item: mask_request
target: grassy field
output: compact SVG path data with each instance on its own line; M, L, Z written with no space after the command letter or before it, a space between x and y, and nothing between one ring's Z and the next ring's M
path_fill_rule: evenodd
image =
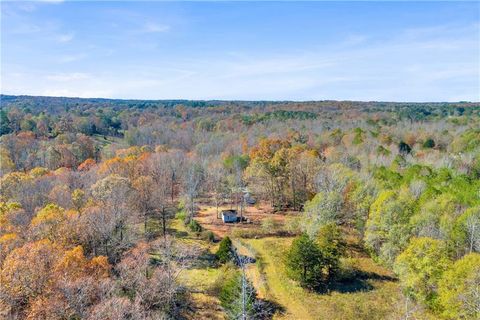
M216 281L223 270L211 262L211 258L218 248L218 244L213 244L199 238L187 230L182 221L178 219L174 219L169 226L169 229L174 232L177 239L181 242L191 244L198 247L200 256L197 263L187 269L183 270L179 277L180 283L186 286L191 293L191 310L184 315L187 319L225 319L224 314L222 310L218 299L212 291Z
M331 288L329 292L321 294L302 289L298 284L287 277L283 258L294 237L280 237L276 236L250 239L245 239L233 237L233 241L240 254L254 257L257 262L247 265L246 272L248 277L255 287L259 298L267 301L277 309L273 319L338 319L346 320L405 319L407 309L397 281L389 270L375 263L364 251L358 241L358 237L350 234L347 238L348 247L347 254L351 265L357 275L353 281L344 281ZM224 314L214 290L215 282L221 277L222 269L217 266L209 260L217 250L219 244L213 244L201 239L194 234L188 231L180 220L175 219L170 228L175 231L180 241L197 245L202 250L201 263L186 270L182 273L180 281L192 291L193 306L191 314L186 317L192 319L225 319ZM415 314L410 313L411 319L435 319L421 310L417 310Z
M400 298L400 292L397 284L387 270L376 265L371 259L362 257L356 258L358 262L358 268L366 274L365 279L341 286L327 294L317 294L303 289L296 283L288 278L284 268L283 253L291 242L291 238L244 239L243 242L252 247L260 258L255 267L262 270L251 272L253 280L261 295L268 300L272 300L283 307L283 312L277 314L275 318L280 319L389 319L393 318L392 311L396 309L396 305Z

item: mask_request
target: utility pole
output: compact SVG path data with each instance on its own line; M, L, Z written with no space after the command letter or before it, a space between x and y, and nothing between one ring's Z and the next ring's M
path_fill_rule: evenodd
M248 314L247 307L248 299L247 295L249 294L247 286L247 283L245 269L245 258L237 253L237 249L238 248L234 247L234 256L241 270L241 295L240 299L241 307L241 313L242 314L238 315L238 319L243 320L247 320L248 318Z
M241 319L244 320L248 319L247 318L246 311L246 285L245 274L244 265L242 261L242 315Z

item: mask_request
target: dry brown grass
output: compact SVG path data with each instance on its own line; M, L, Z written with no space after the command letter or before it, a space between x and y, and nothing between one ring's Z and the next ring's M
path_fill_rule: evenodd
M283 224L288 216L288 213L272 213L273 211L271 207L264 203L259 205L246 207L244 215L245 218L249 219L250 223L223 223L221 219L217 218L216 207L208 203L198 203L199 210L195 216L195 219L201 224L203 228L212 231L217 236L221 238L228 234L231 234L233 230L259 230L261 227L261 222L265 219L270 218L279 224ZM219 211L232 208L229 206L220 206Z

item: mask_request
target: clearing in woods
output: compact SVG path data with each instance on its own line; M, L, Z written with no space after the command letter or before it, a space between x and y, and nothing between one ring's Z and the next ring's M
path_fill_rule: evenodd
M198 205L198 211L194 218L196 220L201 224L204 229L212 231L217 236L222 238L226 235L232 232L232 230L248 230L252 231L257 230L261 227L261 222L265 219L272 219L276 224L283 225L289 214L287 213L278 213L272 214L272 210L271 207L263 203L261 205L253 206L246 206L243 216L250 221L249 222L241 223L223 223L222 219L217 217L217 209L216 207L204 202L200 202ZM218 211L229 209L237 209L233 206L224 205L218 207Z
M354 320L389 319L400 319L407 311L397 281L389 270L375 263L364 251L356 234L349 234L347 238L348 248L347 259L356 275L355 280L338 284L326 293L320 294L303 289L295 282L288 278L284 265L283 256L294 237L276 236L262 237L261 226L264 219L273 219L277 228L282 227L294 214L271 213L271 208L265 205L247 207L244 215L251 223L224 224L217 216L217 208L206 203L198 203L198 212L195 217L205 230L210 230L218 237L231 236L240 253L254 257L257 261L247 266L247 276L254 285L259 298L270 302L278 309L273 319L350 319ZM212 288L222 269L210 266L189 269L183 278L190 288L194 289L194 297L202 314L209 318L223 318L218 299L212 292ZM235 230L248 230L252 238L246 239L235 236ZM434 319L424 311L418 310L415 315L420 319ZM207 245L207 251L213 254L218 245ZM220 206L219 210L232 208L229 206ZM205 244L204 240L196 240ZM258 230L258 236L254 235Z

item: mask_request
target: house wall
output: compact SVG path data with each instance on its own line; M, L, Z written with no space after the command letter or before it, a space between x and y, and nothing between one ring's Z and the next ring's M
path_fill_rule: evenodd
M222 214L222 218L223 222L235 222L237 221L237 217L235 216L227 216Z

